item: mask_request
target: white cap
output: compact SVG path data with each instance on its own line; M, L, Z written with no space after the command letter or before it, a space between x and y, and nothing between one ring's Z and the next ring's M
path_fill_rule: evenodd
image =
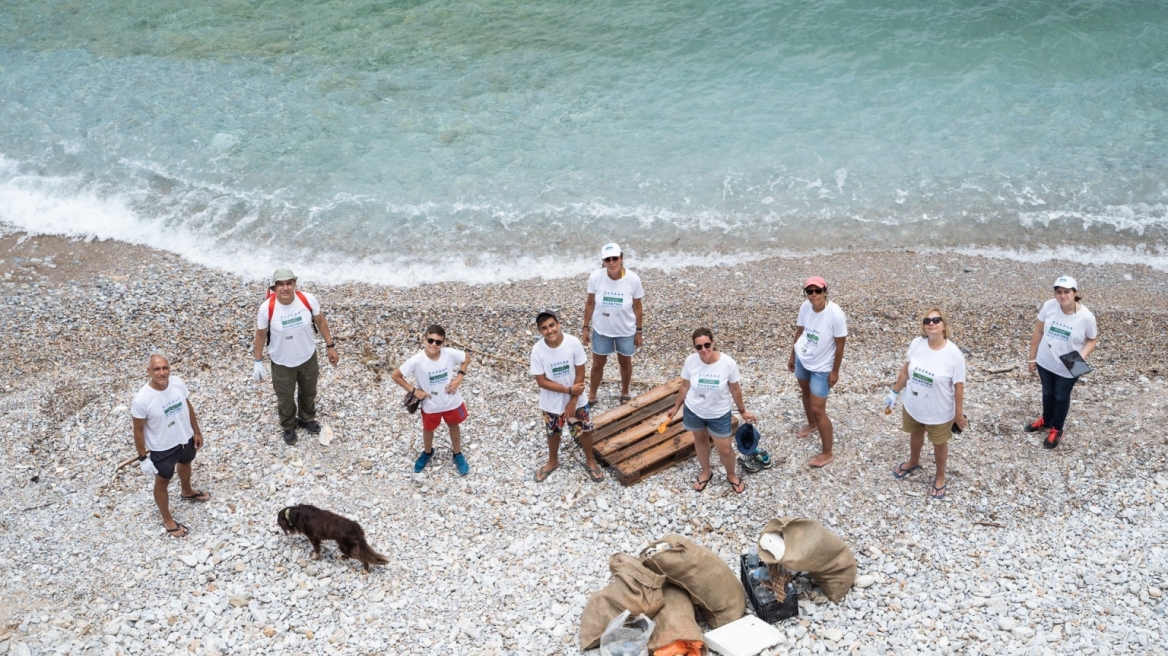
M1068 289L1077 289L1077 282L1072 276L1063 275L1055 280L1053 287L1060 287Z
M604 246L601 251L601 258L603 259L608 257L621 256L622 252L620 246L616 243L609 243Z

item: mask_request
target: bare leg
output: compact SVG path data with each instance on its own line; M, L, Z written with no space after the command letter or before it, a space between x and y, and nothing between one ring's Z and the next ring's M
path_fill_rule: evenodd
M588 403L595 403L597 392L603 378L603 373L607 360L608 356L600 355L593 353L591 373L590 372Z
M558 452L560 447L561 437L561 433L557 432L548 437L549 457L544 469L546 471L550 471L559 465L558 458Z
M710 459L711 443L711 438L708 430L704 429L694 432L694 440L695 450L700 467L699 482L704 482L710 480L713 475ZM696 482L695 489L700 485Z
M579 437L580 443L584 453L588 469L593 470L598 469L593 452L592 441L592 434L590 430L586 432L580 432Z
M728 479L732 484L736 485L741 481L736 473L736 463L735 458L731 444L731 440L728 436L727 438L713 438L714 446L717 451L720 460L725 470Z
M810 409L810 415L821 437L822 452L811 460L809 464L814 467L821 467L833 461L833 426L826 412L826 398L816 396L811 394L806 404Z
M924 427L915 431L910 434L910 457L908 461L904 463L903 469L907 470L918 465L926 431Z
M461 436L460 425L456 424L448 425L453 453L461 453ZM431 432L431 439L433 435Z
M433 440L435 431L427 431L423 430L424 451L429 453L433 453Z
M948 451L948 443L943 444L934 444L934 450L936 465L936 478L933 485L938 488L946 485L946 471Z
M802 438L806 438L818 429L817 423L814 416L810 405L810 401L812 396L810 390L810 380L799 380L802 404L804 409L807 422L805 426L797 432L797 437Z
M192 467L190 463L178 463L176 466L176 472L180 480L182 495L189 497L195 494L196 490L191 486Z
M153 493L154 499L160 511L164 526L169 529L176 528L178 525L171 515L169 508L169 497L168 492L169 480L156 475L154 479L154 486ZM185 535L185 532L181 531L174 534Z
M631 356L620 355L618 352L617 357L620 371L621 385L621 391L620 396L625 397L630 396L629 389L632 375L633 365Z

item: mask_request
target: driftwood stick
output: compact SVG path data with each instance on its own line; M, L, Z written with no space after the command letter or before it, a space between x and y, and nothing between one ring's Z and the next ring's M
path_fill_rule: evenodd
M976 521L972 524L977 525L999 528L1005 528L1005 525L1000 523L988 521Z
M137 456L132 456L118 464L112 476L108 485L112 486L120 472L124 468L137 461Z

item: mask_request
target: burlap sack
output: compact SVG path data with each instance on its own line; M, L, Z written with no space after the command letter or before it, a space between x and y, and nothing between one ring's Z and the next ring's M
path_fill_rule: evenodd
M838 537L833 534L817 521L809 518L782 518L769 521L761 533L780 532L786 544L786 552L777 562L765 549L759 548L759 559L768 564L779 563L793 572L807 571L816 583L833 602L839 602L852 586L856 577L857 565L851 549Z
M666 576L669 582L685 590L711 628L717 628L742 617L745 610L746 599L745 592L738 578L728 565L712 551L678 534L669 534L649 546L642 554L642 561L648 569ZM667 543L669 548L654 554L655 546L662 542Z
M704 636L696 620L694 606L685 590L668 583L663 587L663 607L651 618L657 623L648 645L652 652L679 640L702 642L701 655L705 656L708 652L704 645Z
M590 597L583 611L580 622L580 643L582 651L599 647L600 639L609 622L625 610L629 610L633 617L643 613L652 618L663 606L662 588L665 584L666 577L648 570L637 558L627 554L618 553L610 557L609 566L614 578L607 586Z

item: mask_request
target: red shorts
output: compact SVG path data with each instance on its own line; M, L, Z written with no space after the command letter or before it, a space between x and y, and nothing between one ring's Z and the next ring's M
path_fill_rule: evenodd
M468 416L465 403L456 408L445 412L431 414L421 410L424 431L435 431L443 420L449 425L457 425L463 422Z

